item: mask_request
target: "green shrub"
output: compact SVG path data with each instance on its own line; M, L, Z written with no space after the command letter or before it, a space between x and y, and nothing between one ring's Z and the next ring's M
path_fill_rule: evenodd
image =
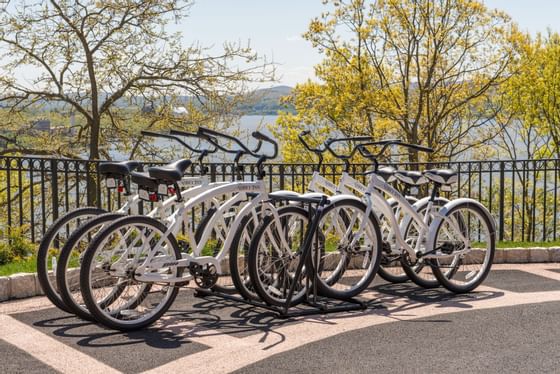
M0 265L4 265L13 261L14 260L14 256L7 243L0 242Z
M9 246L12 252L16 258L21 259L25 258L34 254L36 250L35 244L28 239L24 233L25 227L13 228L8 236L8 240Z
M0 243L0 265L21 260L33 255L36 251L36 245L27 238L25 234L27 227L23 226L18 228L13 228L7 232L1 232L0 237L4 238Z

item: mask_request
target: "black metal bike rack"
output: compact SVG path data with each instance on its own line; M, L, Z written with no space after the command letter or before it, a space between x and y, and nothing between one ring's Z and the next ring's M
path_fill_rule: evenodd
M350 311L364 310L368 308L383 308L382 304L378 302L369 303L355 298L349 299L339 299L327 298L319 295L317 291L316 280L311 284L309 275L306 279L306 287L307 291L305 299L302 303L304 307L300 307L300 304L296 305L291 305L293 296L297 282L293 282L288 293L284 306L275 306L267 304L261 301L249 300L235 295L223 293L205 289L197 289L194 296L202 298L212 296L253 306L274 312L278 318L284 319L302 316L343 312ZM311 253L312 242L314 238L314 233L320 221L324 207L328 203L328 199L325 195L319 198L311 198L295 196L275 196L274 200L286 200L299 202L308 204L311 221L307 227L304 241L302 246L300 259L294 275L294 279L299 279L305 263ZM318 272L313 269L314 278L318 278ZM318 205L314 213L312 207L313 203ZM297 306L299 310L294 310ZM317 251L318 256L321 254Z

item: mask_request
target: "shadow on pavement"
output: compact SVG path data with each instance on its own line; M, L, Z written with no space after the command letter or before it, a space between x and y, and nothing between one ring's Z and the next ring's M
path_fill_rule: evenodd
M476 305L471 305L479 301L497 298L503 296L505 292L497 291L487 291L473 292L466 294L455 294L441 288L429 289L423 289L409 282L400 284L383 284L372 287L372 290L378 292L380 296L378 300L389 307L386 312L389 315L419 308L429 305L435 305L436 308L447 308L474 309Z
M271 342L269 348L281 344L287 339L277 328L282 326L302 323L335 324L337 320L368 314L378 314L384 316L394 316L423 307L428 303L438 308L451 307L465 309L473 309L477 301L501 297L504 292L475 292L458 296L442 289L423 289L411 283L392 284L376 282L369 290L368 299L362 299L368 308L361 310L329 314L319 314L298 318L281 319L272 311L213 295L206 296L202 298L194 297L192 290L182 291L172 307L161 320L151 327L140 331L123 333L107 329L99 325L70 316L58 310L54 319L52 313L43 313L29 319L32 325L38 328L47 330L52 334L85 348L140 346L162 349L174 349L191 344L193 338L221 336L225 334L240 338L260 333L260 342ZM52 318L36 318L40 316Z

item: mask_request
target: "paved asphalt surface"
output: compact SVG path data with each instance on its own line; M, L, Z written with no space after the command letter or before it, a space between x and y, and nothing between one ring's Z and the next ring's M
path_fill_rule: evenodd
M560 264L530 264L524 265L497 265L481 289L469 295L453 295L443 289L423 290L411 284L391 285L378 280L365 296L372 302L367 310L281 320L268 312L246 305L213 297L195 298L191 290L183 291L174 306L156 326L146 330L130 333L115 332L66 314L52 307L44 297L0 304L0 360L2 373L55 373L167 372L312 373L411 373L560 372Z
M327 338L269 358L238 370L237 373L291 373L296 372L351 373L393 373L397 372L444 373L518 372L522 373L541 372L559 373L560 357L558 330L560 332L560 301L535 305L527 305L454 313L365 328Z

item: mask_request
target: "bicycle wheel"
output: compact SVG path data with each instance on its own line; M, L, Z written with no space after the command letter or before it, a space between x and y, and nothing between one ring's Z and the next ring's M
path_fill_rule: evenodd
M97 321L111 328L126 331L142 328L151 324L161 317L170 307L177 295L179 289L172 283L166 282L165 279L181 276L183 269L176 266L177 262L181 257L177 242L172 234L165 235L167 228L160 222L146 216L129 216L117 220L97 234L85 252L80 273L80 285L84 301L88 310ZM150 254L164 265L145 273L153 275L156 280L149 282L136 280L137 270L145 261ZM108 299L116 287L125 287L112 301Z
M491 268L495 252L495 231L491 216L487 211L476 203L464 202L456 205L447 212L437 226L434 246L438 254L450 254L449 256L432 260L430 264L434 274L444 287L455 293L464 293L472 291L482 283L487 276ZM454 271L449 271L450 266ZM460 254L452 254L457 251Z
M251 300L258 300L259 297L252 284L248 268L248 258L251 240L253 238L259 223L259 212L255 210L243 217L232 241L232 244L229 250L230 264L230 273L236 289L243 298Z
M94 207L86 207L71 211L60 217L51 225L43 237L40 243L37 254L37 273L39 282L46 296L55 306L64 311L72 313L71 309L64 303L58 291L56 277L58 260L60 255L60 251L69 237L80 225L93 217L107 212L105 210Z
M307 210L297 206L287 206L277 210L276 214L270 214L263 217L261 223L257 228L250 244L248 256L248 267L250 279L256 293L267 304L277 306L285 306L288 301L287 297L291 286L295 287L290 306L299 304L305 297L308 285L306 271L310 266L305 266L299 277L295 280L295 272L301 259L301 249L309 220L309 214Z
M416 263L412 264L406 257L406 252L401 258L401 265L408 278L413 281L416 285L428 289L440 287L440 283L433 273L430 265L427 260L419 259ZM412 218L409 222L403 232L403 237L408 244L414 249L419 237L420 227ZM437 197L432 204L433 208L438 210L446 204L449 200ZM424 217L427 207L427 203L417 208L417 210L420 216ZM431 214L427 225L434 219ZM428 234L426 234L423 240L424 242Z
M410 279L402 267L400 259L401 255L400 253L393 253L392 248L395 244L394 236L391 229L391 222L388 217L382 214L379 214L379 219L381 231L383 238L383 249L381 257L380 264L378 271L380 277L389 282L397 284L406 282ZM396 200L391 199L390 205L397 219L397 222L400 222L402 213ZM406 200L411 204L415 203L419 200L411 196L405 196Z
M372 282L379 268L382 244L379 223L376 216L372 213L366 216L366 205L361 201L354 199L343 199L335 202L325 208L317 230L317 240L322 237L322 242L315 246L313 252L313 260L317 274L317 288L319 293L327 297L341 299L349 299L358 295Z
M93 218L82 225L70 236L61 250L56 273L57 286L61 297L65 304L73 313L82 318L91 321L93 317L87 309L83 300L80 285L80 268L84 252L95 235L108 225L117 219L124 217L124 214L114 213L106 213ZM117 287L113 293L122 292L123 287ZM117 296L109 294L107 299L110 300Z

